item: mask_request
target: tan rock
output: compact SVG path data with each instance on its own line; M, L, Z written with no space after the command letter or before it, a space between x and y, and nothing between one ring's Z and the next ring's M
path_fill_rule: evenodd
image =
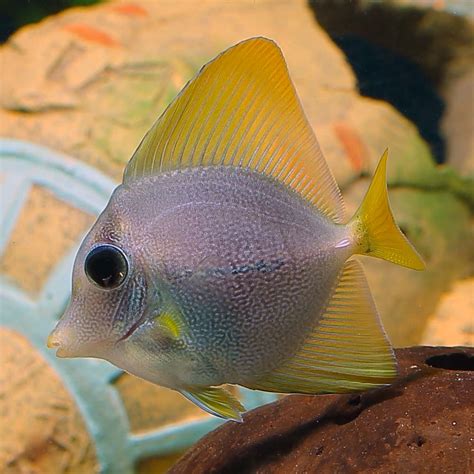
M316 23L305 1L284 2L276 0L229 2L210 0L202 2L139 2L133 3L112 2L87 9L73 9L17 32L0 51L0 59L4 67L4 85L0 93L0 133L6 136L32 140L70 154L97 167L118 180L125 164L141 138L169 101L204 62L230 45L248 37L262 35L275 39L283 50L306 112L338 181L343 185L353 180L360 172L372 168L387 145L397 150L396 156L402 161L416 143L422 143L414 127L388 105L360 97L355 90L355 78L342 53Z
M0 273L25 291L35 296L40 292L54 267L57 263L75 244L80 237L92 224L94 219L92 215L87 214L60 200L49 191L39 186L32 186L27 199L10 237L9 242L0 258Z
M447 143L447 148L448 162L463 175L474 176L474 64L472 69L464 74L460 77L455 78L446 86L444 94L447 107L443 119L442 127L445 134L448 138Z
M92 444L78 409L59 377L24 336L6 328L0 328L0 364L2 368L0 372L0 471L5 474L29 473L38 474L92 473L97 471L97 462Z
M148 431L182 421L197 421L208 417L208 415L195 405L190 403L183 397L172 390L155 385L151 383L128 374L122 374L115 383L115 384L124 404L130 424L130 431L134 434L146 433Z
M470 346L474 346L474 278L456 282L451 291L443 296L438 305L434 313L430 318L422 338L422 344L427 345L435 345L456 346L461 345Z

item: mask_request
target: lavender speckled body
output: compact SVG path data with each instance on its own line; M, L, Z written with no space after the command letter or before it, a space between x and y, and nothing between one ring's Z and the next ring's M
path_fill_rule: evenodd
M325 307L342 266L352 251L350 245L337 248L337 243L350 238L348 228L332 222L294 192L274 180L254 172L233 168L203 168L172 172L140 180L131 187L123 185L116 189L106 209L82 245L87 251L96 244L110 243L119 246L129 258L131 270L126 289L120 288L122 303L116 317L123 313L125 331L137 321L137 311L130 311L130 304L142 311L140 318L144 329L152 324L165 295L173 300L188 329L184 343L161 344L138 327L132 334L115 345L110 360L125 369L141 367L143 371L140 375L154 382L173 387L184 385L219 385L226 382L245 384L280 365L301 343ZM92 307L82 313L94 315L105 312L106 308ZM83 319L82 328L90 335ZM79 262L87 255L78 254ZM94 298L84 303L94 305Z

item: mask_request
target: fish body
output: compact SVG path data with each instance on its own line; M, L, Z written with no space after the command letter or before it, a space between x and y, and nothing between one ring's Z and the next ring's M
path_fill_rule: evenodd
M142 365L150 353L158 357L149 361L154 370L146 377L155 382L175 387L185 383L196 385L218 385L228 382L242 384L278 366L304 338L316 314L320 313L342 267L351 253L348 230L316 211L296 193L290 192L280 184L254 172L227 168L203 168L170 173L140 180L132 187L119 187L108 205L116 218L127 223L130 233L124 232L119 239L110 242L135 255L136 249L144 248L141 257L146 264L146 274L143 278L149 291L153 282L163 282L148 305L157 307L165 285L167 294L179 309L179 318L188 331L183 347L177 347L172 362L160 357L160 351L143 349ZM139 332L131 337L132 344L143 345ZM163 379L168 371L176 380ZM338 247L338 243L347 241L346 245Z
M277 45L263 38L254 38L231 48L206 66L169 107L144 138L125 171L124 182L114 192L108 204L82 244L74 264L72 297L68 309L49 339L49 346L58 348L59 357L90 356L104 358L135 375L176 390L214 415L237 420L244 408L230 394L217 386L227 383L283 393L331 393L357 391L390 383L397 371L392 350L380 324L361 266L352 256L359 253L380 257L420 270L424 264L396 226L389 209L385 181L386 153L381 162L362 206L352 219L345 223L341 196L302 112ZM258 66L259 56L268 69Z

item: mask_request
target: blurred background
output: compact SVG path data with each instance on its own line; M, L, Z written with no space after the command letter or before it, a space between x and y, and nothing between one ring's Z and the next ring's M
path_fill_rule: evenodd
M473 345L474 339L474 49L473 2L469 0L351 0L228 0L141 0L98 2L93 0L0 1L0 128L1 246L0 269L0 471L8 473L118 472L163 473L184 450L218 423L176 394L124 374L102 361L59 361L45 347L45 339L66 304L70 288L70 269L79 242L107 201L136 145L162 110L204 63L235 42L258 34L272 38L281 46L304 108L345 197L349 215L358 207L380 155L388 146L390 154L389 182L391 200L397 221L428 263L423 274L371 259L364 259L369 282L389 336L396 346L427 345ZM265 396L244 392L238 393L252 406L271 400Z

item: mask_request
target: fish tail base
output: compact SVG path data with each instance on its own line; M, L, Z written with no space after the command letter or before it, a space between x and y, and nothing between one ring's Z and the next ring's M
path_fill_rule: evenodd
M390 207L386 181L386 166L388 154L387 149L382 156L375 172L373 179L362 203L350 223L354 232L356 243L356 253L376 257L416 270L423 270L425 266L423 260L402 232L396 223Z

